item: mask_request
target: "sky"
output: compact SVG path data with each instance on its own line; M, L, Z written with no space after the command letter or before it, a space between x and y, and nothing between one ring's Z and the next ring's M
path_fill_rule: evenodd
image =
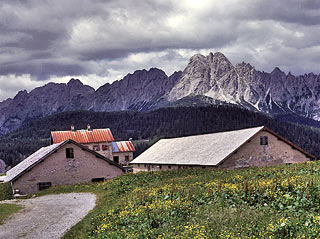
M97 89L101 85L121 79L127 74L139 69L160 68L169 75L186 67L191 56L197 53L207 55L211 52L222 52L232 63L249 62L258 70L270 72L277 66L282 70L297 75L312 72L319 74L320 52L320 0L167 0L54 0L0 0L0 100L15 96L18 91L26 89L27 91L50 82L67 82L73 77Z

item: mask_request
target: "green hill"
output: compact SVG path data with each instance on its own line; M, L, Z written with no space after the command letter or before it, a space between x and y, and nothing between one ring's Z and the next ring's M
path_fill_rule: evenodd
M261 168L255 168L236 170L229 170L191 169L174 171L154 172L146 172L124 175L103 183L69 186L53 188L40 194L76 191L80 192L87 191L96 193L98 197L97 207L86 217L66 234L63 238L242 238L317 238L320 233L320 162L311 162L300 164Z

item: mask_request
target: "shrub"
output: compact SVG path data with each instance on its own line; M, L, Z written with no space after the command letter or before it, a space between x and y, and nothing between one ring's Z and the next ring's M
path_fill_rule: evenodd
M6 200L14 198L13 197L12 187L11 187L10 183L0 183L0 201L2 200Z

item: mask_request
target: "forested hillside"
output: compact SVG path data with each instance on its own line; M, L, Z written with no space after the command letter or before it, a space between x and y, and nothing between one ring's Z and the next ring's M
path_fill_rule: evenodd
M7 135L3 136L0 141L0 159L3 159L7 165L14 166L25 157L42 147L49 144L50 131L55 130L69 130L71 124L74 124L76 129L85 129L88 123L94 128L110 128L116 140L123 140L131 138L136 139L155 139L166 137L176 137L189 135L209 133L265 125L316 156L320 156L320 133L319 129L312 128L279 121L269 117L263 114L232 106L210 106L206 107L190 107L164 108L149 112L144 113L134 112L92 112L88 111L66 112L57 114L36 120ZM138 154L149 145L145 143L136 144Z

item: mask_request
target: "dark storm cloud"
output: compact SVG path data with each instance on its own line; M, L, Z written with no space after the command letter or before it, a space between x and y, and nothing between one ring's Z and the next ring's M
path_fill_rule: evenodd
M256 16L259 19L267 19L299 24L306 25L318 25L320 22L320 16L319 12L320 6L319 1L314 1L303 0L305 1L297 0L284 1L272 0L266 1L260 0L260 2L255 4L252 2L254 6L254 12L257 13L252 16Z
M245 60L260 69L268 71L277 66L284 70L299 74L309 70L318 73L320 49L320 1L282 0L223 0L147 0L143 1L129 0L124 1L80 0L54 0L50 1L26 0L2 0L0 7L0 75L16 74L14 75L28 74L39 80L45 80L52 75L63 77L73 75L87 75L92 74L117 78L140 68L157 67L162 68L170 74L175 70L182 70L191 55L198 52L221 51L235 64Z

